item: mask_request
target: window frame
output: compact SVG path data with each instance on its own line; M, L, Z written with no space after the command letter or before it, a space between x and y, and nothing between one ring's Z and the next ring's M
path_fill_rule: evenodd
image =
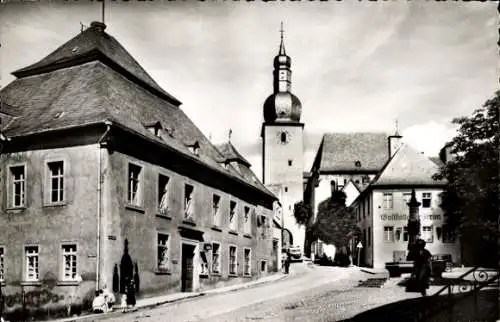
M23 281L29 283L36 283L40 282L40 246L37 244L27 244L29 245L24 245L23 250ZM37 278L29 278L29 257L34 257L36 256L37 260L36 259ZM31 255L27 253L28 248L34 248L35 246L37 250L36 255L35 255Z
M169 216L170 204L170 189L171 177L165 173L159 172L157 176L157 183L156 185L157 189L156 198L157 205L156 209L158 214L165 216ZM165 188L161 188L162 178L166 178ZM166 186L166 193L165 191Z
M128 206L143 208L143 200L144 180L144 176L145 166L137 162L128 161L126 171L126 181L127 187L126 194L127 192L126 199ZM137 188L133 197L132 195L132 189L131 180L134 178L131 178L131 170L133 166L139 169L139 171L136 181Z
M230 200L229 207L229 229L233 231L237 231L238 227L238 219L237 221L238 213L238 204L236 201L232 200ZM231 206L234 204L234 207Z
M187 183L184 183L183 196L183 209L184 219L187 220L191 219L192 220L194 216L195 196L195 187L192 183L188 182L185 182ZM191 186L191 191L189 195L187 195L187 188Z
M251 267L252 253L252 249L247 247L244 247L243 254L243 275L246 276L251 276L252 274ZM246 251L250 251L248 253L248 264L247 262Z
M421 238L427 243L433 243L434 241L434 229L433 225L425 225L427 226L422 226L422 231ZM424 229L426 228L430 228L428 230ZM429 234L424 234L426 232ZM425 235L430 235L430 237L428 236Z
M27 167L26 163L17 163L8 165L8 180L7 184L8 200L7 204L9 209L19 209L26 208L26 204L27 204L26 200L27 192L26 190L27 186ZM15 197L16 195L15 190L15 186L16 182L20 182L14 179L14 175L12 171L13 168L23 168L23 173L24 177L22 181L21 188L21 202L20 206L15 204Z
M383 209L386 210L392 210L394 207L394 197L392 192L384 192L383 195ZM385 197L389 197L390 195L390 199Z
M163 272L167 273L171 272L171 236L169 233L162 231L156 231L156 244L155 251L156 255L155 266L155 271L159 272ZM159 254L160 247L165 248L167 249L166 254L167 258L166 262L167 262L165 267L161 267L160 264L160 252ZM160 244L160 235L165 236L166 236L166 244Z
M237 252L238 248L236 245L230 244L228 246L228 276L237 276L238 274L238 259ZM231 251L232 248L234 248L234 269L233 273L231 270L233 263L230 261L232 260Z
M244 205L243 208L243 213L244 225L243 230L244 228L244 234L248 234L247 235L251 234L251 230L252 214L252 208L249 206Z
M221 196L213 192L212 197L212 224L215 226L219 227L221 224L221 215L220 217L221 209L221 200L222 200Z
M431 208L432 206L432 193L430 192L423 192L422 195L422 208Z
M64 242L60 244L60 260L61 258L60 267L60 280L64 282L76 282L78 279L78 272L79 268L78 261L78 250L79 248L78 243L74 242ZM75 256L75 264L74 262L75 268L75 276L71 278L66 278L66 267L65 265L66 261L65 255ZM74 253L70 252L69 254L65 252L64 247L66 246L75 246L75 250ZM72 269L74 267L71 267L71 271Z
M222 249L221 244L220 242L212 241L212 248L211 261L212 259L211 266L211 270L210 270L213 275L221 275L222 272L221 271L222 266L221 259L221 251ZM214 266L217 262L218 269L216 270L214 270ZM218 256L216 262L214 259L214 255L217 254ZM217 245L217 252L215 252L216 247L215 249L214 245Z
M383 233L383 239L384 243L391 243L391 244L395 242L395 233L394 226L384 226ZM390 232L389 233L389 235L387 235L386 231ZM386 237L391 237L392 235L392 238L388 238ZM387 227L387 231L386 229Z

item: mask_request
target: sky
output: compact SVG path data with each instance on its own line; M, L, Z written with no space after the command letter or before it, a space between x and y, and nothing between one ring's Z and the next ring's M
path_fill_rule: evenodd
M497 44L499 23L495 2L386 1L382 2L334 1L158 1L109 1L105 7L106 31L117 39L134 57L159 85L182 102L181 107L207 137L215 143L227 142L228 132L232 128L231 142L251 163L255 173L261 177L261 141L260 134L263 118L262 106L266 98L272 94L272 64L279 47L281 20L284 24L286 53L292 58L292 91L302 102L302 121L305 125L305 171L309 170L324 132L394 132L396 119L404 141L429 156L436 156L440 149L456 132L451 120L456 117L469 115L491 97L498 87L499 65ZM0 85L5 86L14 79L10 72L36 62L79 33L81 23L88 26L91 21L101 20L101 3L94 1L42 1L0 3Z

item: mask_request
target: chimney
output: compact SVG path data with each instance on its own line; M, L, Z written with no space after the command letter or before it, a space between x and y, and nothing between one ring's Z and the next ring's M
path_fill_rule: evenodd
M103 22L92 21L90 27L100 32L104 32L105 28L106 30L106 26Z
M392 158L396 151L401 147L402 143L402 137L396 129L396 132L388 137L388 146L389 158Z

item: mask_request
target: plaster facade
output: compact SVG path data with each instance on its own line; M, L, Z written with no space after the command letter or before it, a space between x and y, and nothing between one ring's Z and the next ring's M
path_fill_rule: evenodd
M411 192L410 188L395 188L391 189L374 189L352 204L358 219L358 225L361 230L363 247L361 255L361 264L375 268L384 268L386 262L406 261L408 239L405 230L408 223L409 209L407 205ZM440 254L451 254L453 262L457 264L461 262L459 239L448 238L443 212L439 205L441 188L422 187L415 189L418 202L422 203L419 208L420 224L420 238L427 241L426 247L433 255ZM424 195L427 200L430 196L430 203L423 203Z

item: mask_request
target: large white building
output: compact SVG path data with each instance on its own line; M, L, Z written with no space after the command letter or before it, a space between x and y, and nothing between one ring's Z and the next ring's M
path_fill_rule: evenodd
M374 180L367 186L353 202L352 206L356 213L358 225L362 232L362 241L361 264L376 268L384 268L386 263L406 261L409 236L407 230L409 211L408 203L413 189L420 204L419 210L420 222L420 237L427 242L426 248L434 255L439 254L450 254L454 263L461 263L459 243L445 224L445 218L440 205L440 195L446 182L433 180L432 176L439 171L435 160L430 159L406 145L402 145L394 154Z

